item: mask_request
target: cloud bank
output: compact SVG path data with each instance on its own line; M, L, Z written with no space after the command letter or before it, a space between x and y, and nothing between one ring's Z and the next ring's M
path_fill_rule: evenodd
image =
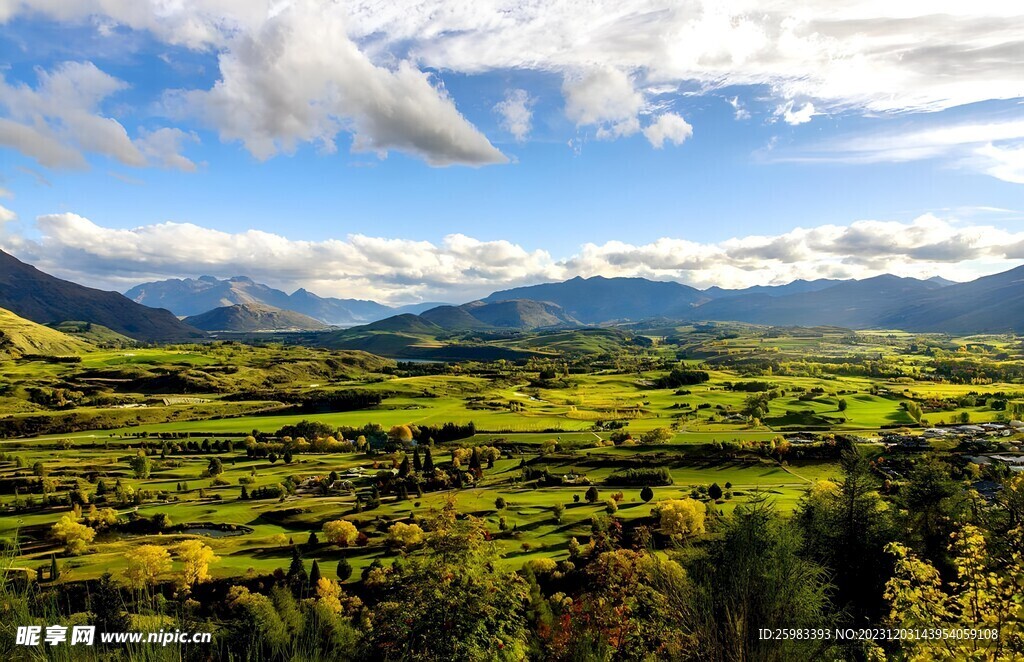
M369 298L392 303L432 300L466 301L512 286L584 276L637 276L682 282L699 287L718 286L736 288L759 284L780 284L800 278L864 278L884 273L925 278L937 275L964 280L1016 266L1024 257L1024 234L992 226L965 225L929 214L908 221L859 220L850 224L797 228L780 235L739 237L716 243L699 243L680 238L663 238L641 245L618 241L583 244L573 256L557 257L542 249L530 249L505 240L483 241L461 234L450 234L437 243L357 235L319 241L301 241L258 230L228 233L187 223L167 222L126 229L108 228L71 212L37 217L35 239L0 229L0 246L46 271L88 284L123 289L143 281L208 274L224 277L246 275L285 289L303 287L323 295ZM4 211L0 221L13 219L13 213Z

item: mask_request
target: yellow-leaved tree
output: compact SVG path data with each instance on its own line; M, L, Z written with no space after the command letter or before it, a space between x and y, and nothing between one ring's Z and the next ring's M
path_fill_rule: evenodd
M156 545L142 545L134 550L128 557L127 565L124 574L126 582L134 588L145 588L153 585L159 575L170 570L172 565L171 556L167 549Z
M670 500L659 503L655 510L658 516L662 531L673 539L679 541L704 532L706 511L704 504L694 499L687 498L683 499Z
M65 545L66 552L70 555L79 555L85 552L88 546L93 540L96 534L94 529L78 522L74 514L68 512L52 527L51 531L54 537Z
M939 573L930 563L919 558L900 543L891 543L886 548L897 557L894 575L886 585L885 597L892 604L889 619L894 627L955 630L966 629L993 633L977 637L921 638L904 640L904 645L912 661L939 660L984 660L996 662L1024 659L1024 565L1021 552L1024 531L1019 527L1010 531L1008 551L995 557L991 556L982 531L973 525L968 525L954 535L950 549L954 552L957 577L948 591L944 590Z
M210 580L209 565L220 560L214 553L212 549L198 540L188 540L181 543L178 547L177 552L183 563L183 568L180 583L185 587L190 587L198 583Z
M359 533L357 527L347 520L334 520L324 524L323 529L326 541L344 546L348 546L354 543Z

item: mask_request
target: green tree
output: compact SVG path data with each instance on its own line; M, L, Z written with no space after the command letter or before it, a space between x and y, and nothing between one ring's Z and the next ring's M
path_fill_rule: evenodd
M353 573L353 569L351 563L345 558L343 558L338 562L336 571L339 582L343 582L349 579Z
M594 503L598 500L599 496L599 489L595 486L591 486L586 492L585 497L588 503Z
M451 503L430 523L426 544L429 554L412 556L400 566L369 572L366 582L379 588L383 600L372 606L373 622L368 637L369 649L382 659L455 660L519 660L525 657L527 634L525 623L526 583L517 574L501 569L498 551L487 539L487 530L482 522L473 518L458 520Z
M152 465L151 460L145 455L144 451L140 451L128 462L133 472L134 477L138 479L144 479L149 477Z
M641 499L646 503L650 502L654 496L654 491L650 486L646 486L641 490L640 495Z

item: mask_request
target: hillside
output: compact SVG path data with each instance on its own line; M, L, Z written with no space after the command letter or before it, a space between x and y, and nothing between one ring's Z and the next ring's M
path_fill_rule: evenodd
M913 331L938 331L950 333L1007 332L1024 332L1024 267L1018 267L1009 271L980 278L974 281L949 285L905 304L884 318L882 325Z
M51 328L76 338L92 344L104 346L124 347L136 345L136 341L129 337L114 331L102 325L81 321L70 320L47 325Z
M318 330L326 328L325 324L309 316L260 304L248 303L221 307L184 319L185 322L201 330L210 331L252 332L292 330Z
M489 303L510 300L526 299L553 303L564 309L565 313L581 323L590 324L618 321L637 320L660 316L668 310L680 309L706 301L709 297L697 289L675 282L653 281L641 278L608 278L597 276L586 279L579 277L559 283L550 283L495 292L482 300Z
M172 279L141 284L127 291L126 296L139 303L165 308L180 316L194 316L216 308L240 304L259 304L306 315L327 324L347 325L372 321L394 314L393 309L373 301L321 297L302 288L289 294L243 276L221 279L211 276L202 276L195 279Z
M18 260L0 250L0 306L20 316L41 324L57 323L69 320L79 320L102 325L129 337L146 342L187 341L203 338L204 333L179 321L170 311L143 306L120 294L87 287L54 277Z
M885 326L885 320L912 301L942 287L939 283L887 275L856 281L844 281L824 289L781 296L773 296L763 293L746 294L716 299L694 308L673 310L668 314L683 319L706 321L732 321L781 326L810 326L827 325L858 329Z
M5 309L0 308L0 356L19 357L28 354L38 354L52 356L72 356L90 350L90 344L61 332L20 317Z

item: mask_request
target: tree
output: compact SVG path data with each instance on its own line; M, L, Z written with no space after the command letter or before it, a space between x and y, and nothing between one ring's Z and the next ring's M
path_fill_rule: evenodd
M449 504L429 525L430 532L425 541L428 553L412 555L399 566L368 572L367 581L380 588L379 595L385 597L372 608L372 625L367 635L367 646L381 659L462 660L520 660L526 657L526 603L528 593L525 581L515 573L504 570L497 550L489 540L486 525L475 518L456 520L453 504Z
M311 531L307 540L307 547L313 548L319 545L319 540L317 536L315 531Z
M421 543L424 538L424 531L418 524L408 524L401 522L396 522L389 528L387 540L389 544L395 547L406 548L412 547Z
M403 459L399 466L398 472L398 476L404 478L408 476L411 470L411 468L408 453L403 458Z
M673 435L669 428L659 427L642 434L640 438L640 442L646 444L661 444L666 443L672 439Z
M141 449L129 462L135 478L140 479L148 478L150 474L152 464L150 460Z
M59 577L59 569L57 560L55 554L51 554L51 560L49 573L49 577L50 581L56 581Z
M224 472L223 464L220 458L214 457L209 461L207 470L210 475L214 477L218 476Z
M413 439L413 435L409 425L396 425L391 428L388 433L388 437L394 440L404 443L410 443Z
M91 622L100 632L124 632L130 630L132 621L131 617L125 610L124 601L110 572L106 572L102 575L89 595L89 610L91 614Z
M246 485L243 484L241 487L241 491L240 498L242 500L248 500L250 497Z
M848 449L841 454L840 464L842 475L840 482L820 481L814 484L800 503L795 519L800 529L809 558L830 571L835 588L835 601L838 607L848 609L856 625L878 622L884 611L883 593L886 580L892 574L893 556L884 552L885 546L894 539L890 508L883 503L879 494L877 481L872 474L867 460L854 449Z
M286 449L283 453L282 458L285 464L290 464L293 460L293 455L290 449Z
M721 499L723 492L722 488L715 482L709 486L708 491L708 495L711 499L716 500Z
M73 556L83 554L95 537L96 533L94 529L78 522L73 513L67 513L52 527L51 532L56 539L64 544L66 553Z
M210 580L209 566L220 560L214 553L212 549L198 540L188 540L180 543L177 550L183 566L180 582L185 587L189 587Z
M32 466L32 471L33 475L38 477L42 477L48 474L48 470L45 468L44 464L40 461L35 461Z
M655 510L663 533L678 541L703 533L705 529L706 510L703 503L694 499L687 498L660 502Z
M418 446L414 448L413 457L413 470L416 472L422 472L423 466L419 452L419 448Z
M353 569L350 562L346 558L342 558L338 563L336 571L339 582L343 582L349 579L353 573Z
M640 498L646 503L650 502L654 496L654 492L652 488L646 485L640 492Z
M316 587L322 578L320 569L317 560L314 559L311 568L309 576L309 585L312 587Z
M341 545L346 547L354 543L359 533L357 527L352 523L346 520L340 519L325 523L323 527L325 538L328 542Z
M967 525L951 536L956 580L950 583L951 591L945 591L939 571L925 560L918 558L907 547L893 542L885 548L896 557L894 576L886 583L885 596L890 605L889 622L896 628L940 628L944 630L983 629L997 632L995 637L915 639L904 642L910 660L999 660L1024 659L1024 613L1020 605L1021 586L1024 581L1024 558L1021 553L1024 531L1019 527L1010 532L1011 544L1004 552L991 552L982 531L973 525Z
M293 586L301 586L307 583L308 576L306 572L302 558L296 546L292 546L292 556L287 576Z
M607 499L605 505L605 509L608 514L613 514L617 512L618 508L617 502L613 499Z
M433 474L435 469L434 464L432 457L432 453L431 449L428 445L425 449L424 461L423 466L423 472L427 474Z
M837 403L837 407L838 411L843 412L847 411L848 406L848 401L844 398L839 398Z
M507 506L506 500L500 496L495 499L495 508L498 510L502 510Z
M564 504L556 503L552 508L553 513L555 522L559 524L561 523L565 508Z
M594 503L598 500L599 496L599 489L595 486L591 486L586 492L585 497L588 503Z
M172 566L171 556L167 549L156 545L143 545L136 548L127 557L127 564L124 573L125 580L129 586L139 589L147 588L154 585L158 576L170 570Z

